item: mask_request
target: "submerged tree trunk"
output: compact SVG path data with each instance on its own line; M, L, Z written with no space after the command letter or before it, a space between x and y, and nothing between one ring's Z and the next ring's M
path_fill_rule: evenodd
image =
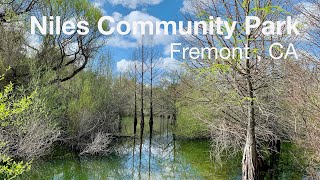
M148 179L151 179L151 162L152 154L151 150L152 144L152 139L153 127L151 124L150 128L149 141L149 151L148 166Z
M143 128L143 126L140 130L140 138L139 153L139 168L138 170L139 174L138 176L140 180L141 178L141 174L142 170L141 172L142 164L142 149L143 145L142 147L143 141L143 130L144 132Z
M141 83L141 121L140 125L141 127L141 131L143 134L144 124L144 46L143 41L142 39L141 54L142 67L141 74L142 78Z
M258 171L258 159L256 145L256 141L254 133L254 124L253 126L254 121L250 120L249 124L248 125L245 148L244 148L242 164L242 179L245 180L252 180L257 179Z
M149 122L150 130L151 130L152 125L153 127L153 61L151 56L151 67L150 69L151 73L150 77L151 75L150 79L151 79L150 84L151 88L150 86L150 118Z
M136 142L136 138L133 138L133 146L132 150L133 148L132 153L132 169L136 168L135 167L135 154ZM132 171L132 177L134 177L134 171Z
M118 126L118 131L120 135L122 131L122 112L120 111L122 111L120 106L118 106L118 121L119 119ZM122 88L122 77L120 72L120 76L119 83L120 88ZM120 94L119 97L121 96Z
M269 168L266 170L271 170L270 177L270 179L277 179L278 176L279 178L279 168L278 168L280 157L281 146L281 142L278 138L278 140L271 140L269 143L270 158L270 162L269 165L265 165L265 168Z
M137 69L136 65L137 66L135 62L135 74L134 76L135 80L134 83L135 83L134 87L135 85L134 92L135 90L134 95L134 135L136 135L137 125L137 120L138 122L137 117Z
M122 116L120 112L118 115L118 121L119 119L118 126L118 131L120 135L122 131Z
M172 123L172 125L176 125L177 117L177 112L176 101L176 97L174 100L174 111L172 115L171 125Z
M247 131L245 147L244 147L242 163L242 180L253 180L257 179L258 175L258 160L256 142L255 131L255 127L254 106L254 98L252 82L250 71L250 63L248 58L246 61L246 72L247 90L249 94L248 113Z

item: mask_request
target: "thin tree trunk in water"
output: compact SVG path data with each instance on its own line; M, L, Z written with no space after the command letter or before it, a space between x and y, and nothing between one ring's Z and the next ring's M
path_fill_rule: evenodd
M142 74L141 72L142 76L141 89L141 125L140 123L141 128L141 132L143 133L144 125L144 109L143 111L144 107L144 51L143 36L142 39L142 48L141 46L142 50L141 48L142 53L141 56L142 60L141 58L142 62Z
M150 128L149 144L149 151L148 166L148 179L151 179L151 152L152 138L152 125Z
M134 92L135 90L134 95L134 104L135 102L134 107L134 135L136 135L137 123L137 69L136 65L137 66L135 62L135 79L134 84L135 82L135 87Z
M122 118L121 113L119 113L118 118L119 119L118 130L119 134L121 134L122 130Z
M149 122L150 130L151 130L152 125L153 127L153 61L151 56L151 80L150 84L151 82L150 87L151 85L150 90L150 118Z
M173 135L173 158L175 162L176 159L176 136L173 132L172 137Z
M258 175L258 161L256 144L255 129L254 105L254 98L252 82L251 80L250 67L249 59L247 59L246 62L246 70L247 89L249 94L248 113L248 119L246 141L243 154L242 165L242 180L253 180L257 179Z
M135 162L135 152L136 140L137 139L133 138L133 147L132 162L132 177L134 177Z
M174 111L172 115L171 124L171 125L175 125L176 123L177 118L176 120L177 117L177 106L176 108L177 100L175 95L174 97L174 103L173 108L174 106Z
M121 123L122 119L122 115L120 106L118 106L118 121L119 119L118 126L118 130L119 134L121 134L122 128L122 121ZM122 77L120 72L120 76L119 83L120 88L123 88L121 87L122 85Z
M167 139L169 136L169 119L167 119Z
M161 138L162 136L162 122L163 118L158 119L160 120L160 131L159 129L160 133Z
M149 179L151 179L151 160L152 156L151 151L152 143L153 129L153 125L150 126L150 130L149 134L150 132L149 137L149 160L148 164L149 170Z
M140 139L139 154L139 168L138 172L139 170L139 176L138 174L140 180L141 178L141 173L142 159L142 150L143 136L143 128L142 126L140 133Z

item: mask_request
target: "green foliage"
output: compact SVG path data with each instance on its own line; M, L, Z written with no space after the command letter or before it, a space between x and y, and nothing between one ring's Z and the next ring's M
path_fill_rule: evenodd
M285 13L289 13L288 12L284 10L284 9L279 6L266 6L262 7L259 7L253 8L249 11L251 12L252 11L263 11L267 14L273 14L277 12Z
M13 179L27 171L29 171L31 167L31 162L24 163L23 161L17 162L15 161L11 158L5 155L0 155L0 163L5 165L0 165L0 177L4 179Z
M32 102L31 100L34 95L35 94L32 94L29 96L24 97L18 100L17 101L13 100L12 96L13 88L13 84L11 83L5 87L3 91L4 92L0 92L0 118L1 126L4 127L10 125L8 121L5 120L14 115L16 115L22 112L28 108L31 104Z
M71 12L75 12L73 13L77 16L73 18L84 20L85 20L89 23L91 27L94 27L102 16L102 15L101 11L90 2L87 0L57 0L51 1L53 0L47 0L45 3L53 7L53 11L58 15L62 13Z
M70 87L74 88L72 89L73 93L77 95L77 98L69 97L71 98L68 105L69 113L69 115L73 118L74 118L78 115L80 111L86 110L86 111L94 113L94 112L99 111L102 105L107 102L107 99L111 97L110 90L110 84L106 79L102 78L100 78L91 72L83 72L72 82Z
M213 118L211 109L210 105L208 106L204 105L198 102L205 101L207 100L201 97L203 92L199 91L196 89L191 89L183 87L179 87L183 96L179 98L176 104L178 113L177 127L175 128L175 132L178 136L190 138L209 138L209 130L206 122L200 120L205 117L209 119ZM207 78L200 77L196 77L198 78L192 80L188 79L193 86L201 86L205 89L210 84L206 84L208 76ZM203 74L198 76L207 75L204 71ZM189 101L189 99L193 99L193 101ZM199 81L200 78L204 80ZM189 97L187 99L183 97Z
M12 9L8 9L5 13L4 20L7 22L13 21L17 21L18 20L18 16L16 12Z
M80 134L84 136L89 136L94 133L98 131L106 132L110 133L115 131L114 125L117 123L119 111L121 102L118 101L117 93L113 86L112 80L102 75L97 74L91 71L81 72L80 74L67 84L64 85L66 96L67 101L65 105L67 108L65 112L64 111L68 123L63 124L63 129L67 132L68 136L75 137ZM90 129L91 131L85 130Z
M179 136L185 138L206 138L208 134L208 130L206 126L202 123L199 123L199 120L195 118L197 117L191 116L190 115L190 107L186 106L178 106L179 111L177 125L175 129L174 130L177 136Z
M9 120L7 119L13 115L17 115L29 108L29 107L32 103L32 98L34 95L27 96L22 98L18 100L11 98L13 91L13 84L11 83L5 87L3 91L4 92L0 92L0 116L1 126L4 127L11 125ZM23 161L17 162L12 159L12 158L5 154L4 155L5 150L5 146L7 142L0 140L0 176L4 179L12 179L20 175L26 171L30 170L31 164L31 162L24 163ZM0 79L3 79L3 76L1 76Z
M198 72L197 76L199 77L206 76L206 77L211 76L216 76L220 74L226 74L230 72L231 70L231 69L230 65L214 63L215 64L213 64L209 67L200 68L196 70Z

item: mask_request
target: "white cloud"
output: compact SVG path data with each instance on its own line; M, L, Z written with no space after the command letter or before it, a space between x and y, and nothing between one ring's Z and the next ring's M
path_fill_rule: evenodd
M313 28L317 26L317 21L320 17L320 6L317 5L312 3L306 2L302 2L304 3L299 3L295 5L296 9L301 13L296 16L295 17L296 20L304 24L306 29L310 28Z
M164 55L168 56L171 55L171 44L170 44L164 47Z
M115 21L120 21L122 18L123 17L121 13L117 12L113 12L112 14L112 18L113 17Z
M116 47L121 48L133 48L137 47L137 43L129 40L125 38L120 36L121 35L115 35L111 37L110 37L108 41L108 46Z
M125 59L121 59L123 60L117 62L117 70L122 73L126 73L131 71L134 70L135 65L135 61L130 61Z
M320 24L317 24L320 17L320 7L317 5L312 3L306 2L302 2L304 3L299 3L295 5L295 7L300 13L295 16L294 15L294 20L299 22L300 26L299 28L300 34L298 37L298 40L301 41L307 41L311 38L309 33L314 30L318 29L319 25Z
M131 73L129 72L133 73L135 71L135 67L136 67L138 72L141 73L142 71L142 66L141 61L133 60L129 60L123 59L117 62L117 71L121 73ZM145 62L144 65L144 71L146 71L146 67L148 67L148 66Z
M157 45L161 44L163 45L167 45L167 44L172 42L174 38L174 36L169 35L165 35L162 33L159 35L153 35L148 34L144 35L144 43L148 45L152 45L150 44ZM154 25L156 21L161 21L161 20L155 17L143 12L139 11L132 11L131 13L124 17L124 20L129 22L131 24L135 21L150 21L154 23ZM138 41L141 41L141 29L138 29L138 31L137 35L132 35L131 33L131 37ZM163 32L163 28L158 31ZM155 34L156 30L154 27L154 34ZM148 32L148 29L146 29L146 32Z
M64 48L65 51L67 55L70 55L76 53L79 49L78 43L77 42L73 42L71 43L67 43Z
M32 35L28 33L27 32L26 37L27 41L29 45L33 47L33 48L40 49L41 41L40 42L40 37L37 35Z
M109 45L111 46L127 48L133 47L137 45L137 42L141 42L142 37L141 32L141 28L137 30L137 34L135 35L132 34L125 36L120 35L115 33L113 37L109 40ZM112 15L115 20L115 21L119 22L120 21L126 21L132 25L134 21L150 21L154 23L154 25L156 21L161 21L161 20L155 17L143 12L139 11L133 11L128 14L128 15L124 16L118 12L114 12ZM171 43L175 40L176 36L170 35L163 35L165 34L161 32L165 31L163 29L159 29L160 35L153 35L148 34L148 29L146 29L146 35L144 35L144 44L147 45L164 45L166 46ZM156 31L154 27L154 34L155 34ZM111 26L115 26L114 22Z
M167 71L181 71L183 68L182 63L175 59L172 59L168 57L164 58L161 58L159 59L160 63L160 68L161 68Z
M105 1L103 0L94 0L93 3L93 4L95 7L100 9L103 14L106 14L106 11L104 9Z
M163 70L167 72L180 72L184 70L182 63L177 60L166 57L164 58L162 57L158 59L158 63L157 64L154 68L156 69ZM123 59L117 62L117 71L121 73L135 72L134 71L135 65L136 64L137 69L140 73L141 71L141 62L136 60L129 60ZM144 63L144 67L150 67L150 64Z
M319 11L319 6L316 4L308 2L301 2L303 3L299 3L295 5L296 8L302 12L308 13L312 13L314 15L319 17L320 15L318 11Z
M121 5L127 8L134 9L138 7L138 6L145 5L156 5L162 2L162 0L109 0L107 1L113 5Z
M194 7L197 6L203 6L201 7L205 8L204 6L212 3L212 0L184 0L181 8L180 9L181 12L185 14L191 14L196 13L194 12L198 9Z
M192 6L192 1L190 0L184 0L183 3L182 8L181 6L180 10L182 13L186 13L190 12L190 10Z
M25 46L28 58L29 57L30 57L34 56L37 51L40 50L42 42L41 38L39 37L41 36L35 35L30 34L32 33L26 32L24 35L26 40L26 44Z

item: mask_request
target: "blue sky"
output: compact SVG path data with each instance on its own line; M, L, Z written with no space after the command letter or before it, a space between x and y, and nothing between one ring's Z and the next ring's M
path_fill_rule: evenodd
M180 10L183 6L183 0L91 0L95 5L96 7L100 8L104 15L113 16L115 19L120 18L119 20L129 20L127 19L136 20L155 19L166 21L178 21L182 19ZM110 50L113 56L113 60L116 63L122 61L118 66L125 66L131 63L127 61L132 61L132 55L137 44L137 39L130 36L125 36L115 35L115 37L111 37L108 42L105 48L103 48L102 53L107 50ZM155 43L154 43L159 50L164 61L162 66L173 66L170 68L177 68L177 62L168 58L170 56L166 50L170 45L174 37L170 36L162 36L154 39ZM115 70L118 71L122 71L126 69L125 67L117 67L116 65Z
M168 21L177 21L185 19L181 16L181 11L183 11L185 3L191 0L91 0L97 8L98 7L102 11L104 15L113 16L116 21L122 21L120 20L131 21L159 20ZM131 35L126 36L116 35L111 36L113 37L108 37L108 41L107 45L103 48L102 53L106 51L106 50L110 50L113 56L113 60L116 65L115 69L117 73L118 72L122 72L127 70L128 66L132 65L132 55L134 50L137 46L137 42L140 37L136 37ZM153 43L156 47L160 51L162 59L162 68L166 69L171 68L174 70L179 68L178 65L179 63L173 59L169 59L170 55L168 50L172 42L178 42L177 37L171 36L167 36L163 35L154 38ZM292 0L291 3L296 4L300 2L305 2L298 0Z
M174 17L180 14L179 12L181 7L183 6L183 0L92 0L93 3L98 7L103 10L106 15L112 15L112 13L117 12L118 12L125 15L130 13L132 11L140 11L145 12L151 15L159 18L163 20L172 20L172 17ZM120 2L125 2L128 1L135 1L137 2L134 8L131 6ZM146 2L151 2L153 1L157 2L153 4L151 3L143 3ZM117 4L109 3L114 1L119 3Z

